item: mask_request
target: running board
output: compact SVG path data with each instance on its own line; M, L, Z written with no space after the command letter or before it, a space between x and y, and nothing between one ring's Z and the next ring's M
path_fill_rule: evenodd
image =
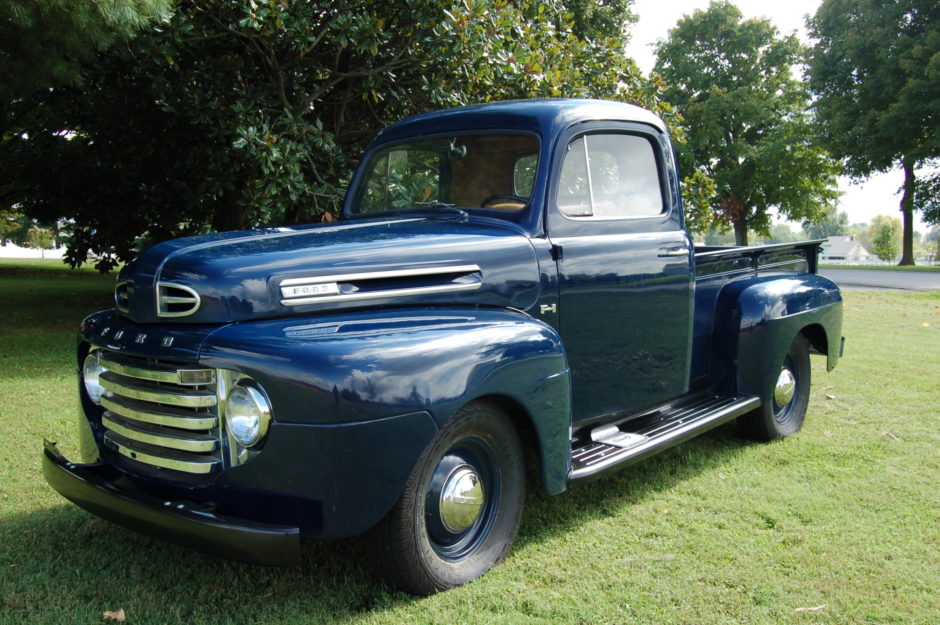
M621 423L596 427L591 432L591 441L572 450L570 478L571 482L595 476L615 467L619 468L643 459L753 410L761 404L757 396L705 395L679 405L669 406L642 417Z

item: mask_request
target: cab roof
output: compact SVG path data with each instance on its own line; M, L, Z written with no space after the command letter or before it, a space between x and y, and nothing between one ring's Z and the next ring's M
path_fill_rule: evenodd
M666 132L665 125L659 117L647 110L634 105L619 102L583 99L545 99L496 102L445 109L409 117L386 127L375 139L373 144L385 143L418 136L452 132L491 129L521 130L534 132L542 136L550 136L576 123L595 121L619 121L643 123Z

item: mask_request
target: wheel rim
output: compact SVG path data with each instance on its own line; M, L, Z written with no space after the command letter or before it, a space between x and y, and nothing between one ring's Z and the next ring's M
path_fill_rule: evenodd
M496 516L499 493L498 469L490 447L477 438L460 440L446 452L435 469L428 486L425 504L425 524L431 546L440 557L449 561L460 560L472 554L485 540L491 529Z
M794 398L797 393L798 379L794 373L794 364L791 357L788 355L782 367L775 385L774 394L774 419L779 423L785 423L790 417L794 403Z

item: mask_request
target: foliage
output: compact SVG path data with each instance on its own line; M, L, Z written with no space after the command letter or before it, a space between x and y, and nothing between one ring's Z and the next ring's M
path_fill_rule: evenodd
M802 231L794 231L790 225L785 223L772 224L770 231L770 235L762 239L764 243L768 244L773 243L786 243L799 241L806 238Z
M901 205L904 221L902 264L913 264L913 210L925 207L933 216L930 199L938 189L928 186L916 187L915 169L930 159L940 157L940 4L933 0L825 0L810 21L810 34L816 40L809 62L810 86L817 95L815 107L821 126L821 139L834 156L844 160L848 172L857 177L864 177L878 171L887 171L899 163L906 173Z
M669 84L664 97L682 113L688 141L678 149L684 171L699 171L714 179L717 189L710 202L711 220L695 220L694 226L707 229L721 223L733 225L738 245L746 245L748 228L768 237L770 230L772 208L790 220L813 219L837 197L836 178L839 168L825 153L809 141L811 120L805 112L810 95L794 74L794 66L802 60L803 50L795 36L780 37L769 21L762 19L743 19L740 10L723 0L683 18L658 47L655 71Z
M892 224L882 223L876 230L872 239L872 252L876 255L883 261L889 261L895 258L898 252L897 237L898 231Z
M64 83L73 84L81 81L82 63L91 59L96 51L104 49L122 38L128 38L147 24L166 17L171 0L84 0L77 2L58 0L4 0L0 5L0 106L37 88Z
M721 231L727 230L725 223L721 220L719 215L712 210L712 200L716 194L716 185L713 179L700 170L696 170L683 179L681 188L686 228L692 234L702 234L716 230Z
M27 231L24 240L26 247L38 249L51 249L55 247L55 236L52 230L35 225L32 225Z
M592 97L625 100L653 109L670 122L676 119L669 106L659 101L660 84L644 80L624 52L625 36L600 37L611 28L600 18L626 14L628 3L604 4L601 13L582 13L578 24L562 3L499 0L348 3L209 0L183 4L159 30L139 34L132 47L114 47L98 58L83 87L53 89L22 103L22 108L38 112L9 152L22 206L32 216L48 221L67 217L74 224L68 259L79 264L89 251L99 256L103 269L135 255L139 240L152 241L204 231L300 223L334 218L358 155L375 132L390 122L417 112L474 102L533 97ZM583 29L594 38L578 38L576 28ZM585 0L571 4L584 10L590 3Z
M871 253L876 254L876 240L881 234L885 253L893 246L893 252L888 256L896 257L901 246L902 223L898 218L885 215L877 215L868 223L861 227L854 233L858 242ZM890 239L882 231L886 233L890 231Z
M634 0L567 0L566 5L571 14L572 32L580 39L603 39L611 37L628 37L628 27L637 21L637 16L630 10Z
M4 208L0 207L0 244L4 245L9 241L17 241L23 228L22 220L23 215L13 208Z
M925 178L919 179L914 183L914 192L915 196L914 205L923 211L924 222L940 225L940 170Z
M816 221L808 220L802 224L803 230L808 238L813 239L823 239L833 236L843 236L848 234L848 214L838 210L838 206L834 204L826 207L825 211L818 215Z

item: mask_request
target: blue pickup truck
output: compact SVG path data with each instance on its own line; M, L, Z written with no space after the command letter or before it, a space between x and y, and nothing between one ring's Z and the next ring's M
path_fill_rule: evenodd
M811 354L821 354L832 369L842 353L840 291L816 271L819 241L758 247L694 248L685 229L675 160L666 129L658 117L632 105L584 100L551 100L488 104L435 112L406 119L382 130L363 156L336 223L213 234L164 242L144 252L119 273L114 306L83 321L77 355L81 465L68 460L48 441L43 453L44 478L62 495L95 514L148 534L224 557L262 564L297 563L301 539L344 537L364 533L380 572L400 589L423 595L465 583L506 558L521 518L528 471L550 495L635 462L735 418L744 434L761 441L785 437L799 431L808 407Z

